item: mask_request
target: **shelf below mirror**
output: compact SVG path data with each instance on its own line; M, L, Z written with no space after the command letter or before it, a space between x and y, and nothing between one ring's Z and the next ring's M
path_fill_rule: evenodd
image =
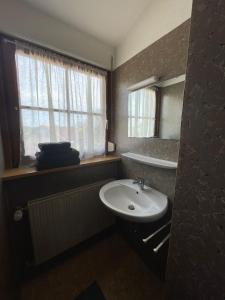
M127 153L123 153L122 156L139 162L140 163L153 166L156 167L168 169L177 169L177 162L167 160L159 159L148 156L146 156L129 152L125 152Z

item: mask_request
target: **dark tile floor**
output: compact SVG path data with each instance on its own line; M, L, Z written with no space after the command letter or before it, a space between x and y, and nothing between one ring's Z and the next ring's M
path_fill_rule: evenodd
M164 284L152 273L149 270L138 256L124 240L117 234L112 234L106 238L89 247L85 250L79 253L57 265L25 282L21 289L21 300L73 300L81 291L89 286L93 281L97 281L107 300L162 300L164 295Z

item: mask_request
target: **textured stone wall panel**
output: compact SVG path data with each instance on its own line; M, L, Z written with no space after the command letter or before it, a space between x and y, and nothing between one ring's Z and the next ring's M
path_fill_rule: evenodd
M190 45L188 57L187 78L184 99L179 159L173 215L172 234L170 244L167 273L167 299L178 300L225 300L225 294L225 0L216 1L194 0L191 25Z

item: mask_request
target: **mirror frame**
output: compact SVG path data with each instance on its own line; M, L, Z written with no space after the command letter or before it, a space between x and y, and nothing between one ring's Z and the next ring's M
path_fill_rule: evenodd
M167 87L173 85L183 82L185 82L186 78L186 74L182 74L182 75L177 76L170 79L161 81L159 77L155 76L151 76L151 77L137 83L133 85L128 87L129 94L134 91L142 89L148 87L152 88L151 87L156 89L156 104L155 121L154 136L152 137L147 137L150 138L158 138L160 139L159 135L160 127L161 107L161 88ZM128 138L132 138L130 137L128 136Z

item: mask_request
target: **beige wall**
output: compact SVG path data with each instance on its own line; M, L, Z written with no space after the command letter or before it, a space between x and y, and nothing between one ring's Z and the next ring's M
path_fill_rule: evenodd
M129 31L124 41L115 48L105 43L86 33L80 31L73 27L45 14L25 3L18 0L0 0L0 32L6 33L23 38L70 55L110 70L111 60L111 56L114 56L114 67L117 67L174 29L190 17L191 13L192 0L163 0L151 1L148 7Z
M151 1L147 9L143 13L137 22L133 26L128 33L124 41L117 47L116 52L116 67L122 64L135 55L147 47L155 42L190 18L192 5L192 0L159 0L155 1Z
M110 70L111 55L113 55L114 51L113 47L107 45L98 40L90 35L81 32L72 27L42 13L26 4L21 1L15 0L0 0L0 32L6 33L23 38L70 55L75 57L97 65Z

